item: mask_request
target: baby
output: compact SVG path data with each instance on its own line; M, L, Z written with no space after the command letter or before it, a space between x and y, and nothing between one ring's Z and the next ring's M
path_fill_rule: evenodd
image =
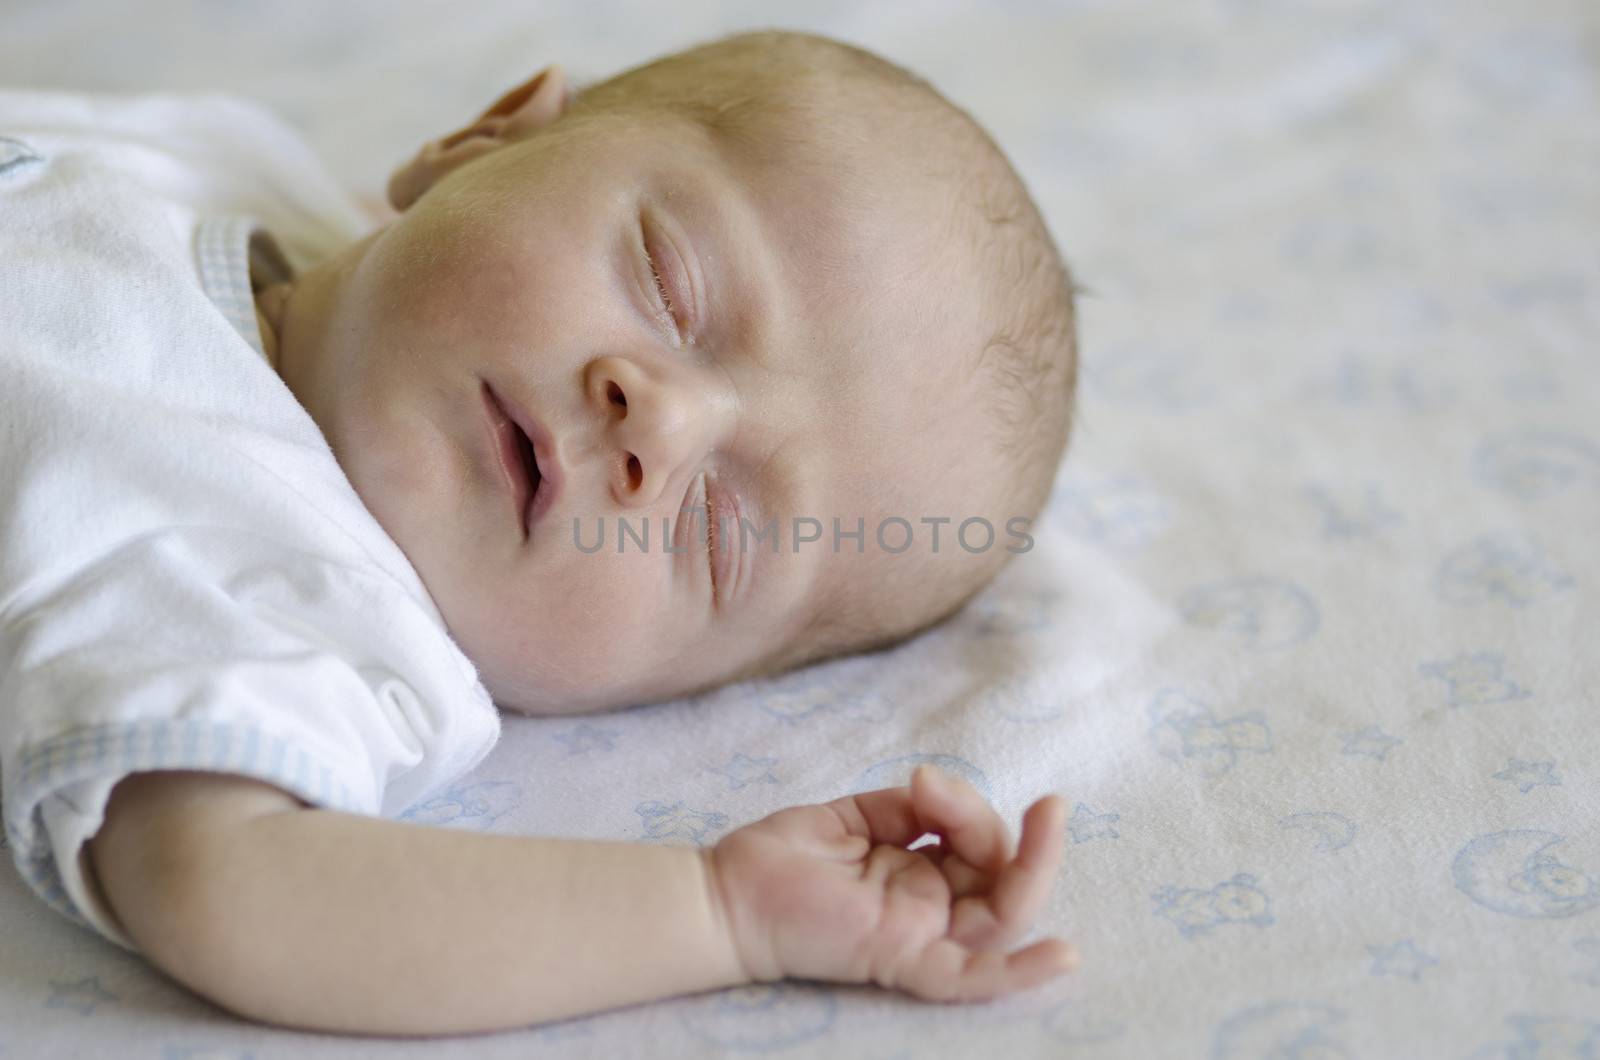
M47 902L236 1014L286 1026L370 1034L448 1034L510 1028L663 997L786 977L881 984L935 1001L989 998L1061 975L1076 958L1057 938L1017 949L1047 898L1062 854L1064 802L1049 795L1027 809L1015 847L997 813L964 781L924 766L905 785L781 811L701 848L468 833L391 819L480 762L499 734L496 706L533 714L589 712L677 697L902 640L952 614L1030 540L1069 434L1076 369L1071 281L1036 208L1001 151L972 119L914 76L864 51L816 36L765 31L674 54L574 94L554 66L509 92L473 123L423 147L387 187L396 216L370 232L335 205L296 207L271 185L279 166L312 199L304 147L254 109L218 99L173 156L229 136L275 158L223 197L173 166L89 146L96 121L115 118L126 140L201 102L155 97L94 110L56 98L50 122L29 122L27 96L0 96L0 130L17 161L0 181L20 226L0 251L94 236L111 247L0 284L0 313L55 315L0 356L18 411L1 482L23 499L67 474L35 439L86 447L76 522L19 502L3 531L1 725L7 833L23 874ZM158 216L138 237L85 216Z

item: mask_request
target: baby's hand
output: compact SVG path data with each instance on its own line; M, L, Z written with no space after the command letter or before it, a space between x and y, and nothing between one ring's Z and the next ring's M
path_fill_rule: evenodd
M1019 851L1012 858L1006 826L978 792L961 778L921 765L907 787L882 789L825 803L785 809L727 835L707 854L715 889L745 972L757 982L792 977L842 982L871 982L933 1001L980 1000L1038 985L1076 967L1076 951L1062 939L1044 939L1014 953L1006 953L1029 929L1050 891L1062 855L1065 806L1059 795L1040 798L1024 814ZM907 851L906 846L930 831L941 843Z

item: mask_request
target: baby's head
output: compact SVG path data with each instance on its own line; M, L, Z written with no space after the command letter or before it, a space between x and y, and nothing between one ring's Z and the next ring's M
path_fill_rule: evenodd
M416 567L456 638L501 706L536 713L598 709L666 698L900 640L950 615L1026 545L1069 435L1077 370L1071 279L1020 179L980 126L917 78L861 50L818 37L774 32L742 35L677 54L572 94L555 68L507 94L476 122L424 148L389 184L400 217L298 279L273 317L280 372L322 428L362 499ZM530 430L539 468L528 533L493 444L496 402ZM707 523L680 510L707 502L720 525L708 558Z

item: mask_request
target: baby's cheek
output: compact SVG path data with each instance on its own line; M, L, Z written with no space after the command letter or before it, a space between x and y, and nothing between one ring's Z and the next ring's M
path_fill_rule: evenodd
M407 329L420 329L423 334L450 337L451 331L470 327L497 293L493 283L485 283L486 269L482 253L474 253L474 244L482 240L469 223L456 220L457 214L440 210L418 211L395 223L362 265L362 280L376 286L371 302L385 319L405 321Z
M681 639L686 626L682 599L671 594L682 588L661 577L667 561L657 556L617 555L613 550L610 556L577 554L566 558L558 572L529 576L525 593L510 609L519 613L516 625L527 656L524 661L529 677L554 695L603 698L609 693L648 684L652 676L665 671L682 651Z

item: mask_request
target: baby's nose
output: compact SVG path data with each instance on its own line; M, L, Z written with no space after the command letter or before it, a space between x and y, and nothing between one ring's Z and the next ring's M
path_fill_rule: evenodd
M655 504L674 483L684 481L707 452L713 425L713 401L703 385L688 371L665 371L647 368L625 357L599 357L586 368L585 389L590 402L603 418L610 491L624 507L641 507Z

